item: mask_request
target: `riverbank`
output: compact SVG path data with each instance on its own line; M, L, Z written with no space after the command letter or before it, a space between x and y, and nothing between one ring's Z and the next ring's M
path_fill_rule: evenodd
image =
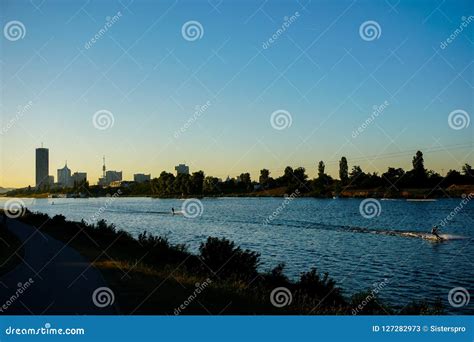
M332 191L322 194L314 191L306 192L299 192L296 197L309 198L369 198L410 199L426 199L459 198L473 194L474 196L474 185L452 185L445 189L413 188L400 189L396 191L379 188L364 189L354 188L344 188L338 191ZM120 197L145 197L167 199L204 198L235 197L281 197L290 196L293 192L286 187L281 187L256 191L237 193L202 194L174 195L159 195L146 193L140 194L134 193L130 193L127 188L116 187L102 188L99 193L88 192L87 196L74 193L53 193L45 192L41 193L31 192L25 192L17 190L6 193L3 197L41 198L54 198L59 197L76 198L99 197L108 197L118 193Z
M315 270L302 273L298 280L292 281L286 278L282 264L265 273L257 271L260 260L260 254L239 248L231 241L209 237L201 246L198 254L189 253L185 245L172 245L167 239L143 233L136 239L129 234L103 221L91 226L83 222L67 221L61 214L52 218L44 214L27 212L20 220L37 227L44 233L68 244L90 261L102 274L115 296L121 314L290 314L395 314L432 314L441 312L441 307L420 303L412 303L399 310L382 303L373 289L348 297L342 295L342 289L327 275Z

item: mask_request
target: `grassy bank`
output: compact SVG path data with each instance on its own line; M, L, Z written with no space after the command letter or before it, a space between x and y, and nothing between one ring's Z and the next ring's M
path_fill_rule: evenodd
M441 313L441 308L423 303L412 303L400 311L381 302L371 289L348 298L344 296L338 285L326 274L321 274L315 269L301 274L297 281L292 281L285 276L283 264L266 273L258 272L260 254L248 250L244 250L227 240L209 237L206 242L202 243L198 255L189 253L185 245L172 245L164 238L143 233L136 239L129 234L104 221L100 221L94 225L89 225L84 222L70 222L60 215L51 218L44 214L27 212L20 220L38 227L42 231L68 244L77 250L93 264L104 276L108 285L114 292L119 309L122 314L315 314L353 314L355 309L358 314L430 314ZM283 302L289 304L279 308L271 303L271 292L280 287L287 288L287 293L281 297L274 297L276 304Z

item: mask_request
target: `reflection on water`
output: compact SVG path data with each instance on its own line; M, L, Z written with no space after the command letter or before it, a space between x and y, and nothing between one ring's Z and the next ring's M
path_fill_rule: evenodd
M100 217L135 235L145 230L157 235L167 236L173 243L186 243L191 251L197 251L199 244L209 236L226 237L243 247L260 252L262 256L262 270L268 270L283 261L286 265L286 273L293 278L314 266L334 277L347 294L370 288L387 278L388 282L380 296L394 305L402 305L413 299L428 299L441 298L448 309L455 313L472 311L473 303L461 309L452 309L447 302L447 294L452 287L460 286L470 289L474 275L473 259L474 251L474 203L468 203L440 232L455 238L439 243L425 239L431 227L447 217L459 203L460 199L442 200L431 202L380 201L381 214L370 219L362 216L359 211L360 199L294 199L270 220L266 220L282 203L282 198L211 198L202 200L203 210L201 217L193 218L171 214L171 207L179 211L184 201L175 199L119 198L106 202L107 198L91 198L86 199L23 199L28 208L53 215L60 213L73 220L89 219L101 211ZM106 211L100 210L106 205Z

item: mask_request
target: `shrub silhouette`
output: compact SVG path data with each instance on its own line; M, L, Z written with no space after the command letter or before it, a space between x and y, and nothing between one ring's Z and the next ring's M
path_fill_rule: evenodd
M171 245L167 238L148 234L146 231L138 235L138 242L140 245L141 252L145 255L144 261L152 265L159 265L173 263L181 263L191 256L187 251L186 246L183 244Z
M106 235L114 235L116 232L116 228L114 224L107 224L106 220L102 219L100 220L99 220L95 226L95 229L100 233Z
M223 238L221 239L213 237L208 237L206 243L202 243L199 249L200 251L200 257L206 266L211 269L213 273L216 273L218 277L225 278L234 277L243 280L250 280L258 274L257 269L260 259L260 254L249 250L243 250L239 247L235 247L235 243Z
M279 263L271 272L268 278L273 284L280 284L282 285L290 283L288 278L284 273L285 264L283 263Z
M371 290L355 293L351 298L351 307L353 308L352 313L353 315L357 314L364 315L376 315L391 314L391 309L383 305L380 301L377 295Z
M346 305L346 301L342 295L340 289L336 287L336 283L333 279L329 277L328 273L324 273L322 278L317 271L316 268L312 268L309 272L302 273L300 279L296 284L296 291L299 296L308 298L316 302L317 305L321 307L338 306Z
M52 219L53 224L64 224L66 223L66 219L64 215L58 214L59 215L55 215Z

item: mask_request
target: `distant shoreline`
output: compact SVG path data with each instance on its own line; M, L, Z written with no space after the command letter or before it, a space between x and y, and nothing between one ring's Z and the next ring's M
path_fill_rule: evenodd
M356 190L344 191L338 195L322 196L317 196L310 193L304 193L294 197L295 199L302 198L329 199L371 198L382 199L407 200L413 199L418 200L461 198L474 194L474 185L460 189L454 189L443 193L443 195L437 194L427 195L426 193L432 191L428 189L412 189L400 191L400 194L387 194L382 191L376 190ZM265 193L265 191L260 192L244 193L216 194L176 196L161 196L145 194L123 194L116 197L125 198L145 198L168 199L211 198L284 198L291 195L285 192L271 193ZM35 198L66 199L109 198L119 189L109 188L109 192L105 195L91 196L82 197L76 196L66 197L66 193L56 197L50 197L50 195L57 195L48 193L32 194L26 194L22 193L15 195L2 194L0 197L11 198Z

